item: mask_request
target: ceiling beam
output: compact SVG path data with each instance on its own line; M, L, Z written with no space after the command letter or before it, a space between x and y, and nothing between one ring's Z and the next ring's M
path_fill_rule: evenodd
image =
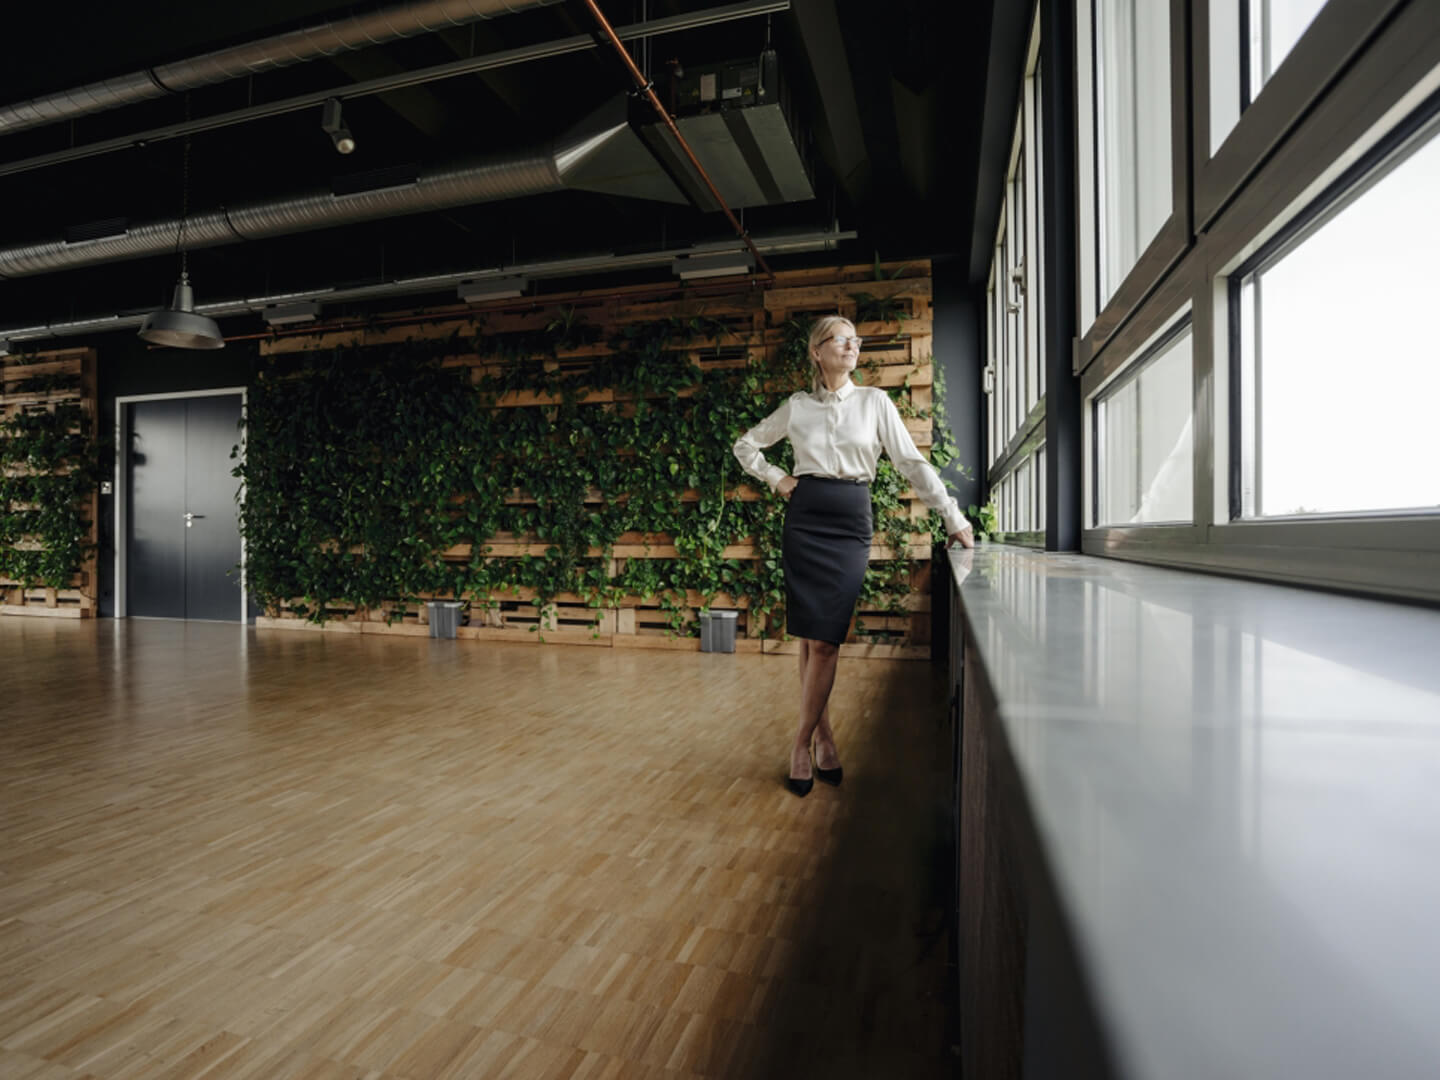
M808 0L791 8L791 17L806 53L817 90L817 100L823 122L816 127L821 152L851 202L855 204L862 202L869 185L872 170L844 40L833 0Z

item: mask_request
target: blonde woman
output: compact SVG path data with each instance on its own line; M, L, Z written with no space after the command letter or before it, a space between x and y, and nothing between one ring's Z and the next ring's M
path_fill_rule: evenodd
M862 342L850 320L834 315L819 318L810 334L808 348L812 369L812 390L795 394L735 443L734 452L745 471L788 500L783 535L783 566L786 585L788 634L800 639L801 704L799 725L791 751L787 787L802 798L813 788L814 777L838 786L843 775L828 710L840 643L845 639L868 562L873 527L869 486L882 448L925 504L941 513L950 541L973 547L973 531L934 469L917 450L892 400L883 389L856 385L851 379ZM794 449L794 476L768 462L761 451L788 436Z

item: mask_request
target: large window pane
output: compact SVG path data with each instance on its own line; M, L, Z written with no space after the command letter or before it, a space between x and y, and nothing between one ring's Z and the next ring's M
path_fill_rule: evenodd
M1434 465L1434 404L1440 400L1440 356L1434 313L1440 290L1440 217L1434 206L1440 186L1440 142L1433 122L1371 183L1280 259L1242 278L1241 315L1243 419L1252 436L1242 442L1244 512L1259 516L1440 507L1440 470Z
M987 431L987 465L993 465L998 458L1002 447L999 437L998 416L998 406L999 398L995 381L999 366L998 337L1001 325L998 315L998 303L992 266L992 279L987 299L987 352L988 364L984 388L987 405L988 426Z
M1097 120L1097 186L1100 206L1099 269L1100 307L1104 306L1172 212L1170 89L1169 7L1167 0L1097 0L1095 7L1095 113Z
M1193 518L1192 413L1192 368L1191 339L1188 328L1136 362L1133 373L1122 377L1097 401L1095 434L1099 455L1097 474L1097 525L1110 525L1189 521Z
M1040 137L1043 100L1042 95L1041 69L1037 66L1032 77L1032 113L1035 136L1032 142L1033 176L1031 181L1034 194L1034 255L1029 285L1036 344L1034 361L1037 374L1037 400L1045 395L1045 381L1044 314L1045 310L1044 275L1041 269L1044 262L1044 224L1043 201L1045 176L1043 154L1043 142Z
M1046 451L1043 445L1035 454L1036 468L1036 528L1041 531L1045 530L1047 522L1046 505Z
M1027 459L1021 463L1015 471L1016 509L1016 531L1026 532L1032 529L1031 518L1032 504L1031 481L1031 461Z

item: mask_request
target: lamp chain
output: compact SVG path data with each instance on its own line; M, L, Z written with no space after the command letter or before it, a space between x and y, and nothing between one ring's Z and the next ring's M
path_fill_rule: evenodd
M184 143L183 152L182 179L182 211L179 229L177 233L177 249L181 262L181 279L188 279L188 252L184 246L184 239L188 218L188 197L190 158L190 140L187 136Z
M177 235L176 252L180 256L182 281L188 281L188 252L184 246L184 238L188 221L188 198L190 169L191 137L187 134L184 139L182 157L182 212ZM191 104L190 95L186 94L184 98L185 121L189 121L191 114Z

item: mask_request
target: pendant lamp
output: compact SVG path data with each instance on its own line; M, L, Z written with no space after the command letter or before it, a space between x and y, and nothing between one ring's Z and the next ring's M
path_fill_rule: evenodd
M214 350L224 348L225 342L214 319L194 311L193 293L188 276L188 254L183 243L188 212L188 186L190 143L187 136L184 147L182 185L182 210L176 248L181 260L180 276L169 306L155 311L146 316L138 332L140 338L155 345L194 350Z
M138 332L140 338L153 344L178 348L201 350L223 349L225 342L214 319L193 311L193 292L188 279L188 274L182 263L181 276L175 288L170 306L152 312L146 316Z

